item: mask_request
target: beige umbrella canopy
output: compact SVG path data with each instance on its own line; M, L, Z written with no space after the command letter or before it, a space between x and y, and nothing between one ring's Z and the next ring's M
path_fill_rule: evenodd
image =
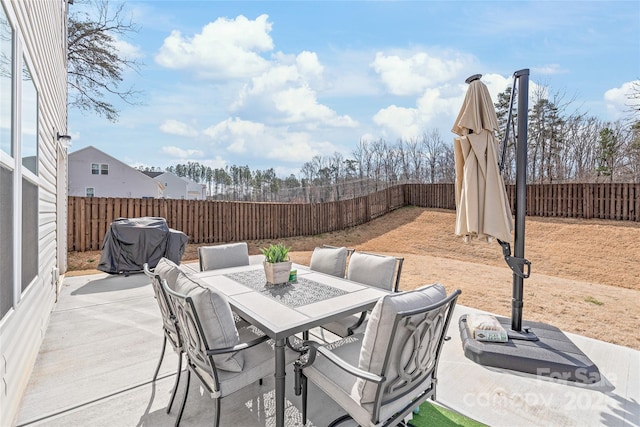
M462 107L451 131L460 136L454 139L454 145L456 172L456 217L455 234L463 237L465 242L475 239L491 242L494 238L506 242L510 242L513 229L513 219L503 180L498 167L497 154L498 146L495 133L499 128L496 113L488 90L485 84L478 78L470 82Z

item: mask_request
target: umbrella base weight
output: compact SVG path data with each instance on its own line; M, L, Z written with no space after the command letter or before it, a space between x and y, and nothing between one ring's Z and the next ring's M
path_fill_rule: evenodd
M526 373L549 378L588 384L594 384L601 381L601 375L596 365L559 329L553 326L538 322L527 322L522 329L526 336L526 331L535 331L536 340L512 338L511 334L523 335L519 332L510 330L510 319L496 316L501 325L508 331L509 340L505 343L479 341L473 338L466 321L467 315L462 315L459 324L460 333L465 356L476 363L485 366Z

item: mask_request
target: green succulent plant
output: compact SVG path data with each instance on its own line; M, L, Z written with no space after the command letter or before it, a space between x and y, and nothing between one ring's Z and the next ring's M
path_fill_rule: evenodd
M286 247L281 243L274 245L272 244L266 247L260 249L261 253L265 256L265 261L269 263L277 263L281 262L288 261L288 254L291 249L290 247Z

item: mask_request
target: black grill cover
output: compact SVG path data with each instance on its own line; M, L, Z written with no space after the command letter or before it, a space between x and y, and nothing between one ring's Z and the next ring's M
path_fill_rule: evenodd
M140 218L119 218L112 222L104 238L100 261L97 268L102 271L113 274L143 271L143 264L147 262L150 268L155 268L161 258L165 257L179 264L186 248L188 236L180 231L174 230L169 228L164 218L158 217L144 217Z

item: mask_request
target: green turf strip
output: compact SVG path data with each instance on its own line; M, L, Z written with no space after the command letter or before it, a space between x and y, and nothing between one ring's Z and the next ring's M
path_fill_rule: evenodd
M440 406L425 402L420 407L419 413L413 415L413 419L409 424L416 427L431 427L435 426L440 427L458 426L471 427L481 427L485 425L460 414Z

